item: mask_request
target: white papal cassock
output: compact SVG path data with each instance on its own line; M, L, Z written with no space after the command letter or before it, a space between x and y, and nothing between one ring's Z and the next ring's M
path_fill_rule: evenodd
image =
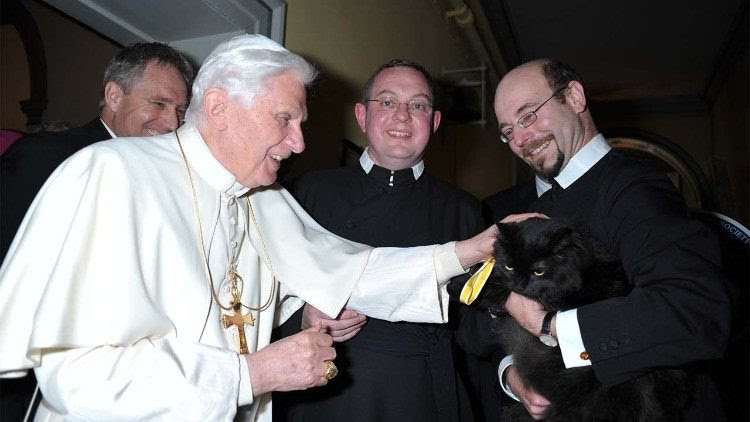
M18 376L23 369L35 368L44 398L36 420L77 419L114 420L194 420L271 419L270 396L253 397L247 363L239 355L236 327L223 328L219 322L221 310L212 303L199 244L193 194L174 133L152 138L124 138L98 143L75 154L53 173L32 205L0 270L0 376ZM462 272L452 244L404 249L372 248L335 237L315 223L284 189L277 186L247 190L212 156L195 127L188 123L178 130L195 181L204 241L216 292L224 305L229 303L227 268L234 262L243 281L242 303L257 308L273 293L272 306L255 315L255 325L244 327L251 352L268 345L272 330L306 301L333 317L345 305L375 318L421 322L447 321L447 295L442 283ZM280 287L270 292L274 275Z

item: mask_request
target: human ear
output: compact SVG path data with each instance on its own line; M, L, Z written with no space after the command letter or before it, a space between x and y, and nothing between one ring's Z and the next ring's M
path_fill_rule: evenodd
M436 110L435 110L432 117L432 131L434 134L437 130L440 124L441 120L441 115L440 111Z
M206 91L203 100L203 108L204 116L211 127L217 130L225 130L228 125L228 120L229 98L224 90L216 88L211 88Z
M367 113L365 104L360 103L355 104L355 115L360 128L363 133L366 133L366 113Z
M120 102L125 95L124 91L116 82L110 81L106 83L104 90L104 99L107 107L114 112L118 110Z
M569 84L570 93L569 94L570 101L574 109L578 114L586 110L586 98L583 86L579 82L575 81L571 81Z

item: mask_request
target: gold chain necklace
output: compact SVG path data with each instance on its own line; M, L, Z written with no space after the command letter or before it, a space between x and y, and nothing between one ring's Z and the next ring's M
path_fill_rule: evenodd
M253 209L248 197L245 198L248 206L248 213L246 226L249 230L249 221L251 215L253 223L257 230L272 274L272 284L268 298L262 306L255 308L242 304L240 299L244 288L244 281L236 270L236 263L232 263L229 268L230 293L232 297L229 307L222 305L216 294L204 244L197 193L189 164L177 131L175 131L177 141L188 176L190 182L198 231L198 239L203 260L204 270L211 296L212 301L223 310L234 312L230 315L222 313L220 320L225 329L232 325L236 326L239 334L240 354L249 354L244 328L245 323L253 327L254 323L252 311L262 312L270 306L276 289L276 280L271 263L270 257L256 221ZM241 311L243 307L251 311L247 315L242 315Z

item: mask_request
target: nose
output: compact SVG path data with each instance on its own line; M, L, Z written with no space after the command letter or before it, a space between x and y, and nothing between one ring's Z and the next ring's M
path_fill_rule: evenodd
M533 137L533 131L529 128L514 127L514 130L512 143L513 143L518 147L522 147L527 141Z
M304 151L305 146L303 133L300 127L295 126L293 130L287 135L286 140L287 143L290 147L293 152L298 154Z
M162 122L164 126L168 129L165 133L172 132L176 130L179 126L181 118L179 112L175 109L166 109L162 114Z
M411 120L411 115L408 109L408 104L404 103L400 103L396 110L394 112L392 117L394 120L407 122Z

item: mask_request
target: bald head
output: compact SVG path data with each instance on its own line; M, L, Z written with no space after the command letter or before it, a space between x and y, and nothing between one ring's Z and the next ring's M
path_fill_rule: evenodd
M522 82L527 83L542 83L546 84L542 71L542 65L546 62L542 59L522 64L508 72L501 80L496 91L496 100L498 94L516 83Z
M598 132L588 111L586 104L586 99L580 76L570 66L548 59L540 59L516 67L503 77L496 90L494 106L500 129L506 138L512 151L530 165L541 178L549 180L557 176L573 156Z

